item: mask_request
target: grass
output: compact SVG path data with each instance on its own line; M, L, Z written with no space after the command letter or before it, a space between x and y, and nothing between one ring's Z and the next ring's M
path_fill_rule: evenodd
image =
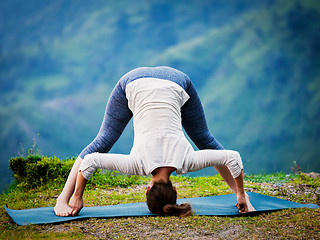
M294 179L298 178L299 175L295 174L287 174L280 172L281 173L263 174L255 174L247 175L245 176L245 180L246 180L259 183L267 182L268 183L272 182L273 183L278 183L287 182Z
M148 217L101 219L96 218L59 224L52 224L19 226L14 224L1 206L0 211L0 239L116 239L200 239L288 239L316 239L320 237L320 209L290 209L247 217L235 217L195 216L183 218L173 217ZM283 173L272 174L246 175L245 180L246 191L252 191L304 203L314 203L319 205L320 179L314 179L301 175L287 175ZM135 177L131 179L125 175L119 176L110 173L96 175L96 184L89 184L85 192L84 199L86 206L106 205L145 201L145 188L151 177ZM57 197L63 186L61 182L54 181L46 183L34 189L26 189L16 186L0 196L0 204L13 209L19 209L50 206L54 206ZM216 175L208 177L195 177L173 176L172 180L178 191L178 198L196 197L227 194L231 192L220 176ZM114 182L117 176L119 181L119 186Z

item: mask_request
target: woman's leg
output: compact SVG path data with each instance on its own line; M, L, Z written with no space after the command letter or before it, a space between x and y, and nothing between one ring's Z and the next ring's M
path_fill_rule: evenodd
M213 136L210 132L208 128L202 104L195 88L192 82L190 80L188 87L186 91L191 98L181 107L182 124L186 132L190 138L200 150L205 149L214 149L219 150L224 148Z
M105 112L103 121L99 131L95 139L80 153L80 157L83 159L85 155L96 152L105 153L109 152L113 145L117 141L128 123L132 117L132 113L128 107L128 101L125 94L124 90L122 89L120 80L115 87L112 92L108 100Z
M81 153L76 160L69 174L68 178L64 187L59 197L58 197L56 205L54 209L56 216L67 216L71 214L72 209L69 207L68 202L74 191L79 168L83 158L88 154L95 152L108 152L114 144L118 139L132 116L132 114L127 105L127 100L119 82L113 90L111 94L107 104L103 121L101 127L97 136Z

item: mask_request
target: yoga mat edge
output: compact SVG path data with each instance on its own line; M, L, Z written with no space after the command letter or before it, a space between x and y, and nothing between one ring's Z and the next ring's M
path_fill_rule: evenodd
M81 219L94 218L104 218L150 216L157 216L154 214L150 213L145 203L141 202L139 203L131 203L105 206L85 207L82 209L78 216L72 217L62 217L56 216L52 207L47 207L17 210L10 209L4 206L5 210L15 223L19 225L37 224L60 223ZM241 214L235 205L236 203L236 195L234 194L193 198L178 199L177 202L182 203L189 202L193 209L195 215L218 216L250 216L265 212L277 211L282 209L291 208L301 208L305 207L310 208L319 208L320 206L313 204L302 204L286 200L251 192L248 192L249 197L252 204L257 211Z

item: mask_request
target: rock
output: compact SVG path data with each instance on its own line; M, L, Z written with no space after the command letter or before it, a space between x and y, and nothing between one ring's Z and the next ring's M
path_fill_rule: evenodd
M316 178L320 177L320 173L312 172L308 173L302 173L305 175L312 178Z

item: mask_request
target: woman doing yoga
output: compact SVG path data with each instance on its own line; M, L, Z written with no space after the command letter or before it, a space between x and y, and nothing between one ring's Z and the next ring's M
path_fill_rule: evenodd
M176 205L177 193L170 180L170 176L174 171L179 174L196 171L213 165L237 196L237 207L241 213L254 210L244 190L243 181L243 169L241 157L238 152L230 150L224 150L222 146L209 132L200 100L191 80L184 73L169 67L145 67L132 70L121 78L113 90L107 104L104 119L98 134L94 140L80 153L73 166L62 192L58 198L54 209L57 216L76 216L84 206L82 197L87 181L97 168L119 171L131 175L153 175L146 192L147 204L150 211L161 215L169 215L186 216L192 214L191 206L187 204ZM130 155L116 154L107 153L120 136L128 122L133 116L134 141ZM200 150L195 151L184 135L182 127Z

